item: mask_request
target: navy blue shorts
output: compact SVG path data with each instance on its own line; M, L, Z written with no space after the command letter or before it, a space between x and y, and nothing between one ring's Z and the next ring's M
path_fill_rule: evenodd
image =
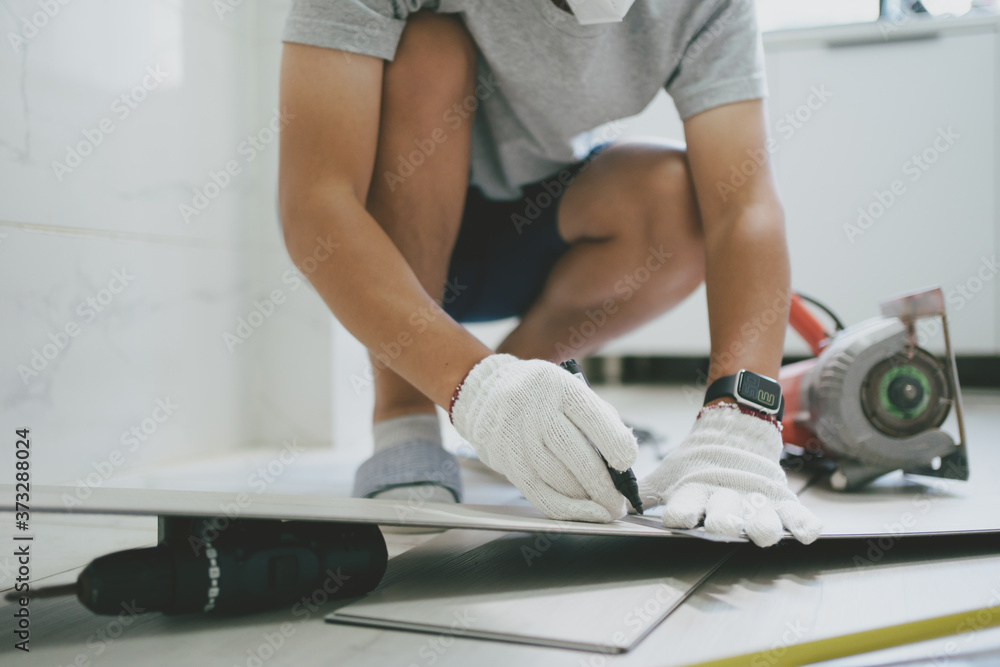
M509 201L489 201L476 186L469 186L458 238L451 257L443 304L444 310L458 322L485 322L523 315L540 294L553 267L570 246L560 235L557 228L557 214L562 195L573 180L605 146L601 145L591 151L587 158L541 181L524 187L522 199Z

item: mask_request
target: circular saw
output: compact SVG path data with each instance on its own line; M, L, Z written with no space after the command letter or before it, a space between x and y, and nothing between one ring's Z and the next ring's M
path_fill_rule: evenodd
M887 473L901 469L906 473L967 480L969 475L960 392L941 288L934 288L900 296L880 304L881 316L841 329L831 335L808 308L802 295L792 294L788 323L808 344L816 357L784 366L779 377L786 403L782 436L788 453L826 462L833 470L829 481L835 490L852 491ZM945 354L936 357L921 344L939 332L943 334ZM953 411L958 425L958 440L940 428Z

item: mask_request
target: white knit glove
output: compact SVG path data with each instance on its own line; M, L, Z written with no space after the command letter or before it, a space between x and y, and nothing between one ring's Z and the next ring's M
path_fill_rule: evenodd
M663 515L664 526L675 528L694 528L704 517L704 528L710 532L735 537L744 532L758 546L770 546L781 540L786 528L801 542L809 544L819 537L822 524L788 488L785 474L779 463L782 441L778 427L764 420L741 412L735 404L721 403L704 409L686 439L639 486L641 500L648 508L666 503Z
M613 407L595 394L586 384L555 364L540 360L521 360L508 354L494 354L482 360L469 372L451 408L451 418L458 432L471 443L481 461L507 477L535 507L551 518L600 522L616 520L626 514L625 498L614 486L606 467L588 439L597 447L612 467L618 470L627 470L637 457L637 443L632 431L624 425Z

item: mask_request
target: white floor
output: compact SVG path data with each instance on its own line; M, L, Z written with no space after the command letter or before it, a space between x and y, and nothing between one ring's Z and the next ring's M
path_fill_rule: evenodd
M253 648L287 616L287 610L237 619L170 618L155 614L141 617L116 640L102 643L93 638L114 619L94 616L71 598L33 601L32 651L11 664L130 664L170 665L174 664L253 665ZM637 650L623 656L606 656L457 639L445 653L427 652L427 635L328 626L318 614L295 625L296 637L262 663L268 665L338 664L465 665L473 659L484 664L635 665L661 665L666 656L660 650L673 616ZM263 482L267 493L348 495L354 468L366 456L366 452L308 451L296 454L290 464L280 463L280 448L141 473L113 480L116 486L257 492ZM144 518L61 516L36 519L34 574L37 584L73 581L80 567L99 554L155 543L155 521ZM666 445L643 447L637 467L640 475L683 438L697 411L696 393L679 388L629 386L600 389L631 424L653 430L666 437ZM1000 665L1000 630L983 630L955 640L945 639L829 663L829 667L854 667L883 664L971 666ZM965 397L972 475L1000 472L976 467L977 450L1000 447L1000 391L967 391ZM518 492L474 461L463 461L469 503L524 503ZM434 535L386 535L393 556L429 539ZM13 579L12 559L8 556L0 560L0 589L9 588ZM768 597L766 584L751 588L772 602L790 594L786 586L777 586ZM967 581L968 585L984 591L1000 584L1000 559L996 560L995 581ZM705 591L706 601L691 600L696 609L724 595L718 584ZM911 566L904 578L917 596L923 583ZM0 656L11 651L9 639L0 644ZM963 568L947 575L962 583ZM801 597L808 588L787 603L803 605ZM948 567L939 558L925 567ZM9 525L10 515L0 513L0 524ZM834 599L834 588L829 588L824 599ZM450 435L450 445L460 444Z

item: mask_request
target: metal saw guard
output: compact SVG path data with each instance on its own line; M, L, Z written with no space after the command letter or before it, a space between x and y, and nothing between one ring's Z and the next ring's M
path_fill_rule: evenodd
M916 320L934 317L940 318L944 340L948 378L952 386L953 394L952 403L956 417L959 439L953 452L941 458L941 465L936 469L928 465L915 468L904 469L904 473L953 479L969 480L969 467L962 399L954 351L951 344L943 291L939 286L905 294L885 301L880 304L880 313L885 317L894 317L903 322L909 344L916 346L918 339Z

